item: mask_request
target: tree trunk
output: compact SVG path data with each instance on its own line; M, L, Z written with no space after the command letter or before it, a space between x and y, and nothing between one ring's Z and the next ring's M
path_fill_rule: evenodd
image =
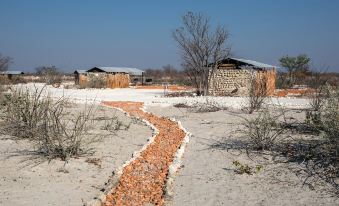
M207 96L208 95L209 81L208 82L209 78L209 69L207 68L206 67L203 71L203 77L202 75L203 83L203 92L204 96Z

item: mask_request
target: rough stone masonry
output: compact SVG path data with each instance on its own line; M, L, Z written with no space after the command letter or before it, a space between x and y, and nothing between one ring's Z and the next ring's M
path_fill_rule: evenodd
M255 84L254 86L256 91L259 91L259 87L260 88L265 90L265 94L270 96L274 94L275 89L275 85L276 73L275 69L264 70L252 69L242 69L218 68L212 75L209 84L209 94L216 96L245 96L249 94L253 81L254 80Z
M212 75L209 84L209 93L210 95L219 96L231 96L229 95L238 96L243 96L248 94L250 86L251 86L251 80L255 72L254 70L250 69L224 69L218 68Z

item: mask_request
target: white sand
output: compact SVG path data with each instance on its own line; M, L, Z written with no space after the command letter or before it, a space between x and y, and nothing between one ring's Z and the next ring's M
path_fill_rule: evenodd
M164 93L164 90L154 89L135 89L131 88L103 89L72 89L54 88L51 86L47 86L46 89L52 96L56 97L65 96L70 98L77 102L81 103L86 102L91 102L93 101L99 103L102 101L132 101L143 102L147 105L154 105L169 106L174 104L181 103L192 104L196 102L203 102L210 101L217 102L220 106L236 108L242 108L245 104L246 99L242 97L173 97L163 97ZM307 107L308 101L307 99L298 98L286 97L282 98L272 98L269 103L271 104L278 105L278 104L289 108L300 108ZM43 84L39 83L39 84L28 83L30 84L18 85L18 87L29 87L32 91L35 87L38 88L42 88Z
M183 168L180 169L174 183L174 200L167 205L181 206L196 205L261 205L339 205L339 200L328 195L310 189L306 186L302 187L302 183L303 179L299 178L290 170L286 168L292 164L269 164L265 161L255 162L261 160L255 158L251 161L245 153L241 154L234 150L211 149L211 145L220 141L224 138L239 140L232 132L238 128L241 119L226 111L221 111L209 113L190 113L185 109L153 107L148 106L147 110L157 115L169 117L174 117L182 122L183 126L193 134L185 151L183 162ZM257 174L249 175L245 174L241 175L234 172L235 166L231 163L236 160L243 164L247 164L253 167L257 164L263 164L263 170ZM243 116L248 114L236 113Z
M134 151L141 149L143 145L147 143L147 139L153 134L150 128L140 123L132 123L130 127L127 131L121 130L114 134L101 130L102 124L93 125L94 127L91 132L104 136L103 140L92 145L96 152L92 155L71 159L66 163L60 160L54 160L49 163L45 161L40 164L35 165L39 160L30 155L23 155L24 149L30 149L32 144L30 142L22 140L15 141L12 139L5 139L9 136L0 136L0 205L81 205L86 202L97 196L100 190L105 187L104 183L108 180L114 170L118 169L124 162L130 159ZM108 108L104 108L96 112L96 117L101 117L116 114L120 120L127 124L132 121L122 113ZM86 162L87 158L99 158L101 162L99 166ZM79 104L78 106L72 109L79 109ZM80 108L84 107L80 105Z

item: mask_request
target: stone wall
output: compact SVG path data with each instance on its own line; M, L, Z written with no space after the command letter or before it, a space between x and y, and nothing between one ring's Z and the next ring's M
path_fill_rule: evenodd
M248 94L248 89L251 83L252 74L253 74L252 70L240 69L222 69L220 68L215 71L210 80L209 89L209 93L210 95L221 96L227 96L231 95L240 96Z
M275 88L275 82L276 74L275 70L264 70L262 71L250 69L238 69L220 68L215 71L210 80L209 87L209 94L216 96L245 96L249 94L251 83L252 78L255 78L256 83L255 87L260 88L256 85L260 85L265 88L267 95L273 95Z

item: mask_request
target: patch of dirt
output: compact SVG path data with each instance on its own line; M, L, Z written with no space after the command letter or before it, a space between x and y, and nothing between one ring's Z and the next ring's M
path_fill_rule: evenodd
M185 136L185 132L179 128L177 123L166 118L156 116L150 113L146 113L141 110L143 103L137 102L103 102L104 105L121 108L132 116L141 118L147 120L157 128L159 132L152 143L140 154L140 156L124 168L118 184L113 193L107 195L105 205L143 205L147 204L164 205L164 189L166 182L166 178L168 174L168 170L173 160L174 156Z
M315 92L315 90L313 89L307 88L305 89L288 89L276 90L274 94L274 96L278 97L282 97L295 96L300 97L307 96Z

